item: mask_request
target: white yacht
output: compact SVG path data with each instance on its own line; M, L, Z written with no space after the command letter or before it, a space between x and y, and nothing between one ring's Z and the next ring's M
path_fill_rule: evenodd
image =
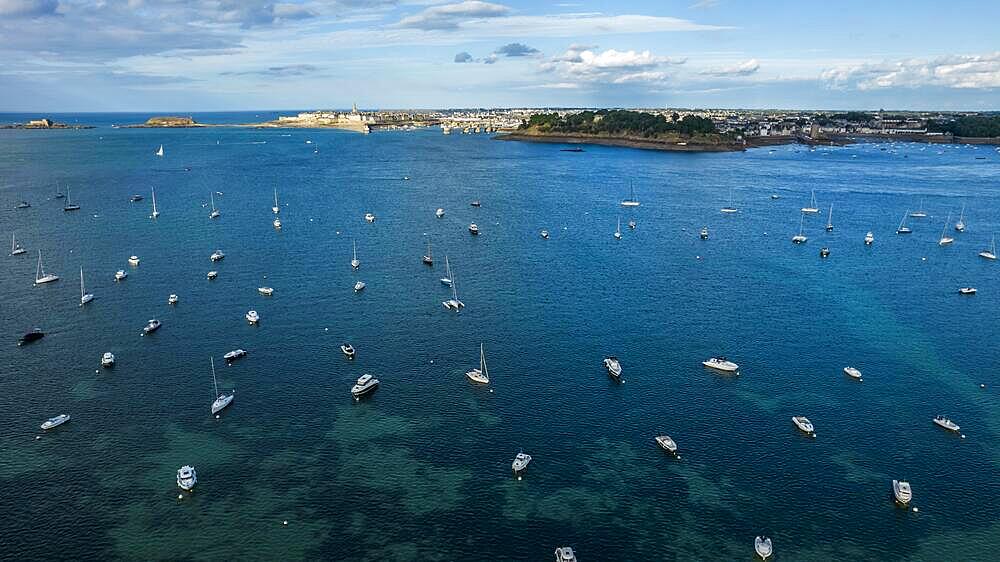
M114 279L119 282L122 281L126 279L128 275L124 270L118 270L115 274Z
M444 216L445 212L443 208L438 208L435 213L435 215L437 218L441 218Z
M900 480L892 480L892 487L895 500L902 505L908 505L912 499L912 489L909 482Z
M256 310L249 310L245 316L246 320L251 324L257 324L260 318Z
M473 235L478 235L479 233L479 228L477 224L475 223L471 223L468 228L469 232Z
M862 374L860 370L854 367L848 366L843 369L844 373L848 376L858 381L862 381Z
M951 420L944 416L938 414L933 420L934 423L939 426L950 431L958 432L961 427Z
M216 208L214 200L214 193L210 192L211 204L212 210L209 216L210 219L214 219L219 217L221 215L220 211Z
M818 208L815 194L815 190L812 190L811 196L811 200L809 206L801 208L801 213L814 214L819 213L819 208Z
M345 355L347 359L352 359L356 356L356 351L354 347L349 343L345 342L340 346L341 352Z
M804 220L804 214L800 214L800 229L798 234L792 237L792 242L796 244L800 244L804 243L809 239L803 234Z
M923 199L920 199L919 210L909 213L909 216L915 218L925 218L929 215L923 210Z
M160 214L157 208L156 204L155 189L151 188L152 200L152 210L150 218L156 219Z
M433 266L433 258L432 251L431 242L428 238L427 249L427 253L422 256L422 263L428 265Z
M677 450L677 445L675 441L670 437L666 435L656 436L655 439L656 443L663 449L668 452L672 454L676 454Z
M177 304L178 300L179 300L178 295L174 294L170 294L168 297L168 301L167 302L172 305Z
M115 364L115 356L110 352L105 352L102 357L101 362L101 366L105 368L112 368Z
M832 221L832 215L833 205L831 202L828 218L828 223L827 223L825 228L827 232L833 231L834 227Z
M453 283L448 257L446 254L446 276L440 279L441 283L445 285L450 287Z
M67 414L61 414L49 419L42 423L40 427L44 430L48 430L59 426L69 421L71 416Z
M224 360L227 362L232 362L243 357L247 355L246 351L242 349L237 349L226 353L224 356Z
M143 329L143 333L146 334L152 333L160 328L162 324L158 319L151 319L147 321L147 325Z
M354 398L358 399L362 396L374 390L380 383L380 381L369 374L364 374L356 380L356 384L352 387L351 392Z
M271 287L259 287L258 290L259 294L263 295L264 296L271 296L273 293L274 289Z
M616 379L620 379L622 372L622 368L618 359L616 356L608 356L602 361L609 374Z
M728 372L730 373L734 372L738 373L739 365L729 360L723 356L709 358L701 363L706 367L724 372Z
M483 345L481 342L480 357L480 363L479 368L475 368L467 372L466 375L471 381L482 384L489 384L490 381L486 364Z
M353 249L353 256L351 262L350 262L353 269L358 269L360 266L360 262L357 257L356 241L352 241Z
M720 210L722 213L731 214L738 212L738 208L736 208L734 204L733 191L734 190L730 189L730 193L729 204L721 208Z
M363 281L359 280L354 285L354 290L357 294L358 293L362 291L366 288L366 284Z
M35 285L44 284L60 280L57 275L45 272L42 263L41 251L38 251L38 261L36 269L36 276Z
M16 243L15 233L12 233L12 239L11 256L25 254L26 250Z
M191 491L197 483L197 479L196 472L193 466L186 465L178 469L176 479L178 487L185 491Z
M864 241L865 245L872 245L874 241L874 236L872 231L868 231L866 235L865 236Z
M974 295L977 293L977 289L974 287L963 287L959 289L959 293L963 295Z
M272 208L272 212L276 215L279 214L280 210L280 205L279 207L277 192L276 188L274 188L274 204Z
M140 263L140 258L134 255L132 255L128 260L129 265L135 267L139 265Z
M815 437L815 433L813 425L809 419L803 416L793 416L792 419L793 423L803 432L812 436Z
M941 246L952 244L954 242L954 238L945 235L947 229L950 222L950 213L949 213L943 226L941 236L938 243L940 247Z
M81 292L80 301L80 306L83 306L93 300L94 295L86 292L84 285L84 275L82 265L80 271L80 288Z
M773 553L773 548L772 541L770 538L763 536L756 536L754 546L756 554L765 562Z
M709 232L707 228L708 227L703 227L700 232L700 235L699 235L702 240L707 240L709 237Z
M614 238L618 240L622 239L622 234L620 228L620 217L619 215L617 223L616 230L614 233Z
M366 213L364 218L367 222L372 223L375 221L375 215L371 213Z
M548 239L549 237L549 231L544 229L540 231L540 235L542 239Z
M70 196L70 190L71 189L67 188L66 201L63 210L68 212L69 211L77 211L81 209L80 205L72 203Z
M212 270L207 273L207 278L208 280L212 280L216 279L218 275L217 271Z
M512 470L516 473L520 472L527 468L532 459L531 456L521 451L515 457L512 463Z
M274 228L280 230L282 227L282 223L280 219L276 217L272 222Z
M634 189L630 181L630 193L629 197L621 201L621 206L626 207L636 207L640 206L640 203L635 196Z
M233 390L228 393L220 393L218 389L216 375L214 367L214 358L210 357L210 361L213 380L214 393L216 397L211 406L211 413L214 415L230 405L233 400L236 392Z
M830 251L828 247L822 247L820 251L820 256L821 258L825 258L829 256L830 255Z
M555 549L555 562L578 562L574 552L572 548L568 546L563 547L559 547Z
M215 250L210 256L210 260L214 262L219 261L225 258L225 254L220 250Z
M964 221L964 214L965 204L963 204L960 214L960 216L954 227L955 231L960 232L964 232L966 225Z
M905 223L907 216L905 212L903 217L897 229L896 234L909 234L913 232Z
M991 243L989 248L982 251L978 254L982 258L990 260L997 260L996 248L996 244L995 235L991 239Z

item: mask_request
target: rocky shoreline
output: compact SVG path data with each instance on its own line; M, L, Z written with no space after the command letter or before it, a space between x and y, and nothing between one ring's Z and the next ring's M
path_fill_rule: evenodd
M584 144L625 147L650 150L688 152L725 152L744 151L748 147L741 143L734 142L728 143L706 143L694 141L664 141L631 137L614 137L564 134L529 134L512 132L500 134L494 137L496 140L572 144Z

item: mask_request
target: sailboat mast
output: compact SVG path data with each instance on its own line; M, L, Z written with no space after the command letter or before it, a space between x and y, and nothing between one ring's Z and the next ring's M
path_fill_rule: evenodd
M85 293L84 286L84 275L82 265L80 268L80 281L81 299L81 303L82 301Z
M212 372L213 380L213 385L215 393L215 398L218 398L219 394L218 390L215 370L214 365L214 357L210 357L211 368Z
M151 188L152 200L153 213L154 217L158 214L157 211L156 204L155 191L156 190Z
M831 203L829 212L828 217L828 224L832 224L832 214L833 204Z
M481 364L480 368L486 380L490 380L489 379L488 371L485 359L484 348L483 344L481 342Z
M40 251L40 249L38 255L38 260L36 270L36 280L41 278L41 275L44 271L42 267L42 259Z
M212 192L210 192L210 197L212 209L214 211L216 210L214 200L214 193Z

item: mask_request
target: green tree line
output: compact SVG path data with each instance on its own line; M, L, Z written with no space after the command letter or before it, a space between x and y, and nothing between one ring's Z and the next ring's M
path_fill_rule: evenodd
M669 121L665 116L642 112L623 110L602 110L600 111L585 111L561 117L557 113L537 114L532 116L519 127L523 129L534 129L542 132L565 133L569 134L622 135L650 138L668 134L677 134L688 137L698 135L716 134L717 130L712 120L704 117L689 115L679 118L675 113Z
M992 114L988 115L976 115L962 116L950 121L928 121L928 130L935 132L951 133L957 136L968 137L1000 137L1000 115Z

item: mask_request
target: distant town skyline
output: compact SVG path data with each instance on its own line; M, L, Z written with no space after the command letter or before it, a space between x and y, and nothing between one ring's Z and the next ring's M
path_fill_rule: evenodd
M354 0L174 0L166 3L143 0L0 0L0 112L147 111L206 111L302 108L350 108L353 103L368 108L527 107L677 107L822 109L1000 110L1000 38L994 28L1000 17L1000 3L955 0L946 6L927 0L904 2L841 1L827 5L786 1L748 3L735 0L528 2L524 1Z

